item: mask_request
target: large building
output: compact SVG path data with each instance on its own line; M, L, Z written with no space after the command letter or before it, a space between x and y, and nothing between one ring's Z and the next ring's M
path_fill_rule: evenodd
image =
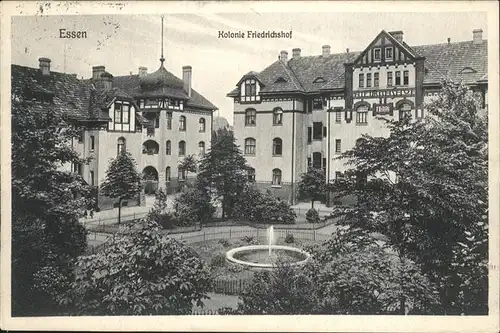
M278 60L259 72L251 71L243 76L228 96L234 99L234 122L235 134L251 169L248 176L262 189L271 189L275 194L294 202L296 197L296 185L309 166L323 169L327 180L332 180L342 175L346 168L343 161L335 159L342 152L353 147L362 134L385 136L389 131L376 116L401 117L408 114L417 118L423 117L425 104L433 99L439 92L443 78L464 82L482 97L484 107L487 103L487 41L483 39L481 28L472 32L472 41L454 42L448 41L442 44L411 46L404 40L402 31L387 32L382 30L367 46L363 51L331 54L329 45L323 46L321 56L303 56L299 48L293 49L291 59L286 51L281 51Z
M106 71L104 66L96 66L92 68L92 77L88 79L78 79L76 75L50 71L51 60L47 58L39 58L39 68L12 65L12 90L13 98L29 101L27 106L41 112L51 109L63 114L68 124L76 124L82 128L81 136L73 140L72 145L80 154L82 158L90 158L90 164L72 165L73 171L80 173L89 184L98 186L104 181L110 159L115 158L122 149L129 151L135 159L145 180L145 194L154 193L157 187L165 187L169 193L176 191L187 181L185 172L178 169L178 162L188 155L202 156L210 146L213 113L217 108L203 96L192 88L192 69L189 65L182 68L183 77L180 79L165 69L162 55L159 69L149 74L146 67L139 67L138 73L122 76L114 76ZM111 207L117 203L109 198L99 197L99 208L104 209ZM130 205L137 204L139 199L128 203Z

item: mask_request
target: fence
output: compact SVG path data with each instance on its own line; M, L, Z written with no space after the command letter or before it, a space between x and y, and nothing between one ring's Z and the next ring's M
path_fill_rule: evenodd
M202 309L197 309L192 311L191 315L219 315L218 310Z
M213 287L213 292L221 294L230 295L240 295L244 290L250 283L252 281L248 280L239 279L231 280L221 280L215 279Z

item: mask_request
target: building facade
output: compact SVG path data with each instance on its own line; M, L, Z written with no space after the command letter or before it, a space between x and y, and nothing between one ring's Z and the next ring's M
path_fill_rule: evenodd
M82 158L91 160L88 164L63 166L79 173L88 184L98 186L104 181L109 163L121 150L126 149L134 158L144 178L144 194L154 194L158 187L162 187L170 193L177 191L195 175L187 179L185 171L178 169L178 164L186 156L194 154L198 160L210 147L213 113L217 108L204 97L192 88L192 67L183 66L183 78L180 79L165 69L162 55L160 68L156 71L148 74L146 67L140 67L136 75L114 76L105 70L105 66L93 66L92 77L88 79L78 79L76 75L50 71L50 58L39 58L39 68L12 65L12 88L13 98L21 98L28 101L29 106L41 112L52 109L63 114L68 125L76 124L82 130L79 138L74 138L72 145ZM101 209L111 208L116 204L115 200L99 196L98 204ZM126 203L132 205L140 203L141 198Z
M235 88L227 96L234 99L234 122L235 134L250 166L249 176L261 189L269 189L279 196L294 202L296 198L296 188L301 176L309 166L323 169L328 181L340 177L347 168L342 160L334 159L344 151L353 147L363 134L375 136L387 136L388 130L378 116L393 118L409 115L416 118L423 118L426 104L440 92L442 80L447 79L464 82L483 99L483 107L487 106L488 83L487 76L487 41L483 39L481 28L472 32L472 41L452 42L431 45L409 46L404 40L402 31L380 32L362 52L350 52L331 54L329 45L323 46L321 56L302 56L299 48L293 49L290 60L287 51L281 51L278 60L260 72L251 71L242 77Z

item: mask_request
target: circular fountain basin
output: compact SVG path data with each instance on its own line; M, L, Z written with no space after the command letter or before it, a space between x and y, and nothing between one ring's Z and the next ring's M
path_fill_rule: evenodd
M226 254L226 259L230 262L257 269L270 269L275 267L276 260L279 256L283 256L284 261L293 266L301 265L307 262L311 256L309 253L300 249L288 246L274 245L271 246L271 256L269 256L269 245L250 245L231 249Z

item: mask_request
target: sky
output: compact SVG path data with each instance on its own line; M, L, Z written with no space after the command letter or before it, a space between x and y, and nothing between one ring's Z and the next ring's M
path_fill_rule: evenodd
M260 13L256 11L243 13L164 14L164 45L165 67L178 77L182 77L182 66L191 65L193 69L192 86L219 108L216 114L225 117L232 124L233 101L225 95L233 89L241 77L251 70L259 72L277 60L280 50L287 50L290 59L293 48L300 48L303 56L321 54L322 45L330 44L332 53L345 52L347 47L352 51L361 51L382 31L403 30L404 40L410 45L445 43L449 37L452 42L472 40L472 29L483 28L483 39L488 37L486 14L481 12L389 13L329 13L323 12L297 13ZM38 57L47 57L51 59L51 70L76 74L80 77L90 78L93 66L104 65L107 71L116 76L120 75L137 74L139 66L146 66L151 73L159 68L161 49L161 13L154 15L92 15L18 16L12 18L12 63L25 66L38 67ZM228 39L218 38L219 31L237 32L241 30L262 30L292 31L292 39ZM87 39L74 39L60 38L59 31L63 29L87 32Z

